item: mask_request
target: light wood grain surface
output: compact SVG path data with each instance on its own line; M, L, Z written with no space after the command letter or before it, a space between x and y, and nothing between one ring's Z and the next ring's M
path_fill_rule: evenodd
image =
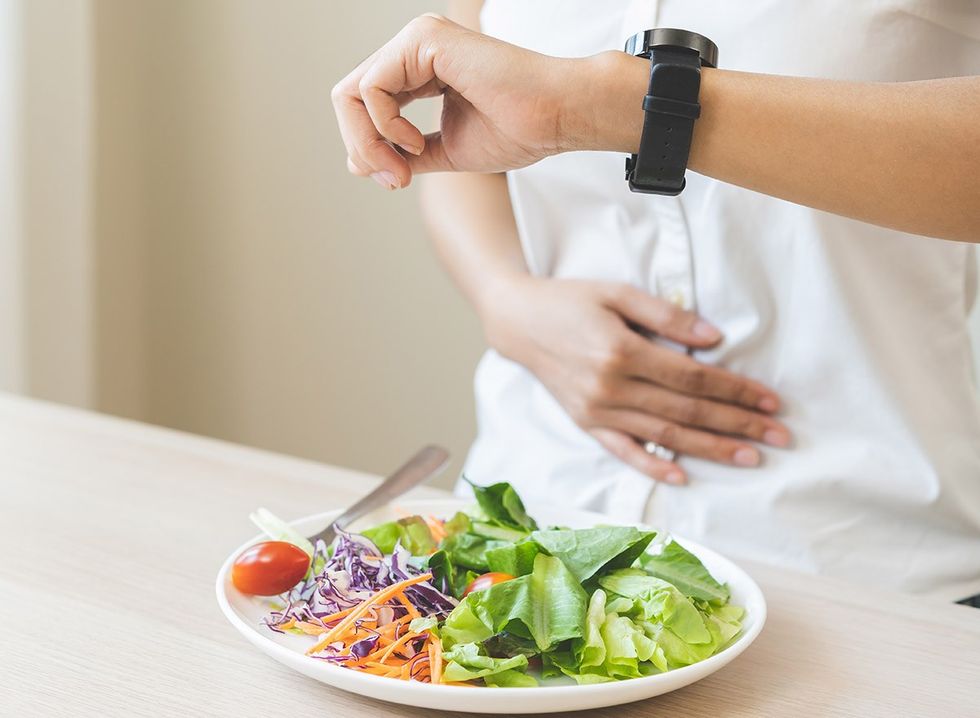
M368 700L332 689L287 670L254 650L223 620L213 597L213 579L226 554L255 532L245 517L260 504L289 519L342 506L364 492L374 479L358 473L32 401L0 397L0 716L317 716L424 716L428 712ZM897 595L744 563L763 588L770 607L769 623L756 643L728 667L697 684L657 699L591 713L606 716L889 716L980 717L980 610Z

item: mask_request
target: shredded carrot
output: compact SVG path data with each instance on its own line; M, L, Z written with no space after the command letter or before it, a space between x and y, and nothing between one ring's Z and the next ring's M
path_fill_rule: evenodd
M429 649L431 676L431 683L440 683L442 674L442 652L441 639L431 635L429 643Z
M383 664L394 651L403 646L410 641L421 636L423 634L417 633L409 632L390 645L381 655L381 657L377 660Z
M405 623L413 619L411 615L407 615L388 623L384 625L377 630L384 636L390 633L394 632Z
M407 660L402 666L400 672L400 678L403 680L410 680L411 662Z
M295 618L292 618L284 623L279 625L278 628L285 630L292 628L295 626L297 622Z
M419 618L420 614L414 606L407 598L403 593L399 593L395 595L397 599L407 610L409 615L413 618Z
M355 606L314 621L290 621L285 627L295 626L309 634L318 636L319 640L306 654L313 654L332 644L348 648L356 642L373 637L375 649L363 658L346 662L348 668L379 676L419 682L440 682L442 677L442 647L438 639L430 631L412 632L407 624L421 614L404 593L406 588L431 579L431 573L426 573L397 583L380 590ZM405 615L378 626L380 607L405 608ZM420 643L417 651L410 646L414 640Z
M434 541L439 544L448 535L444 527L444 523L432 515L424 518L426 524Z
M418 576L407 579L381 590L363 601L351 610L342 621L328 631L316 645L306 651L307 655L317 652L347 633L356 620L365 614L374 606L385 602L399 594L409 586L424 582L432 578L431 573L425 573Z
M326 628L326 624L336 621L349 615L358 606L354 606L318 619Z
M324 627L308 622L298 621L295 626L308 635L319 635L329 630Z

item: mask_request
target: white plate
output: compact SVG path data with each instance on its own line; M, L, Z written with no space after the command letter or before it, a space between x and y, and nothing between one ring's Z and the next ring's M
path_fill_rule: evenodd
M217 576L216 591L221 610L235 628L249 641L272 658L320 682L351 692L386 701L431 709L502 714L559 712L611 706L653 697L693 683L720 669L744 651L760 633L766 618L766 604L759 586L741 569L724 557L694 542L673 537L698 556L715 578L729 584L733 603L747 610L741 635L729 646L714 656L693 665L646 677L591 685L546 685L536 688L480 688L434 685L373 676L312 659L303 653L311 645L308 637L273 633L259 623L268 610L261 601L237 592L231 583L230 572L233 561L246 547L262 539L257 537L232 552ZM448 500L404 502L397 512L391 508L378 511L355 524L353 528L368 526L403 515L405 510L422 514L447 517L471 504L453 499ZM562 525L574 528L586 528L608 522L608 518L589 512L530 507L530 513L543 525ZM303 534L311 534L327 525L339 512L330 512L294 521L293 525Z

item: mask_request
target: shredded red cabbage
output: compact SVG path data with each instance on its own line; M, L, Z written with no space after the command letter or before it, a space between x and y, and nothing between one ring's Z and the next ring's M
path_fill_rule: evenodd
M383 554L374 543L362 536L340 531L331 555L325 542L318 541L314 549L312 567L323 566L318 572L311 571L303 581L282 597L286 605L282 610L271 612L263 622L271 629L282 634L281 626L291 620L317 623L320 619L356 605L388 586L424 573L410 564L411 554L399 545L388 555ZM456 599L440 591L427 581L405 588L405 596L422 616L445 617L457 604ZM329 646L314 657L340 664L367 656L377 644L378 636L365 626L368 637L354 643L348 652L341 653L343 645ZM357 622L370 620L380 627L407 615L408 609L398 601L375 608Z

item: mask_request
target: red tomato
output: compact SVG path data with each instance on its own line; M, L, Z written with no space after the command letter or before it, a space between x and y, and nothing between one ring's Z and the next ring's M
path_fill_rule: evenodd
M291 543L279 541L269 541L256 544L248 548L236 559L232 569L232 582L239 591L248 594L266 596L278 595L287 591L293 587L303 578L310 566L311 558L305 551Z
M496 584L512 580L516 577L509 574L498 572L490 572L479 576L472 580L463 593L464 597L473 592L487 589Z

